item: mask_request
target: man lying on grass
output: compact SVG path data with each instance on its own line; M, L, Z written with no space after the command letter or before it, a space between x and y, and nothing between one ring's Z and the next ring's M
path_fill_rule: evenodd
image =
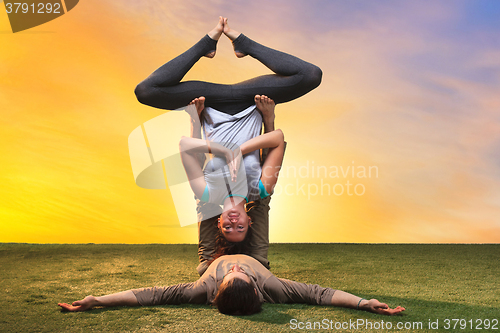
M261 311L262 302L277 303L305 303L315 305L328 305L358 309L385 315L393 315L405 311L403 307L398 306L393 309L375 299L367 300L339 290L282 279L276 277L258 261L250 256L238 254L222 256L214 261L196 282L179 284L167 287L158 287L135 289L99 297L87 296L82 300L73 302L71 306L65 303L59 303L63 310L72 311L84 311L96 307L169 305L178 304L215 304L221 313L232 315L250 315Z

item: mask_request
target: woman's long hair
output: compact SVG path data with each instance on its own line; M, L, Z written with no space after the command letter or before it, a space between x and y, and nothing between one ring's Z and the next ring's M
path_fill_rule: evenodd
M250 255L250 245L252 238L253 232L251 227L247 227L247 232L243 241L239 242L228 242L219 228L218 231L215 242L215 249L213 259L209 261L208 266L215 260L223 255L242 254Z

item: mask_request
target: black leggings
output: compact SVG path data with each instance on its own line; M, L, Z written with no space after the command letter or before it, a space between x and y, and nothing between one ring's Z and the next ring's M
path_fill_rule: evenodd
M307 93L317 87L321 83L322 72L318 67L293 56L264 46L241 34L233 42L234 50L250 55L272 70L275 74L265 75L235 84L218 84L201 81L190 81L180 82L184 76L199 59L206 54L216 49L217 41L213 40L207 35L187 51L163 65L137 86L135 90L137 98L141 103L158 108L172 110L188 105L194 99L203 95L206 99L204 104L226 113L233 115L254 104L254 95L265 95L273 99L277 104L293 100Z

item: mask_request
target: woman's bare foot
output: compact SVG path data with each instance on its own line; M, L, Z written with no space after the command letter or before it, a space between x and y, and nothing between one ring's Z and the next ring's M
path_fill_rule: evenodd
M205 97L201 96L202 97L196 98L189 103L189 105L194 105L196 108L196 112L197 110L198 118L200 116L205 107L204 108Z
M223 31L226 36L232 41L234 41L241 33L238 32L230 28L228 24L228 20L229 19L225 18L223 20ZM246 56L246 54L242 52L235 50L235 53L238 58L242 58L242 57Z
M213 40L219 40L219 39L223 32L224 28L224 20L222 16L220 16L219 19L219 21L215 28L213 29L209 32L206 34ZM206 54L205 56L209 58L213 58L215 56L216 52L215 50Z
M258 110L262 113L264 119L274 119L275 102L270 98L264 95L256 95L254 99L255 102Z

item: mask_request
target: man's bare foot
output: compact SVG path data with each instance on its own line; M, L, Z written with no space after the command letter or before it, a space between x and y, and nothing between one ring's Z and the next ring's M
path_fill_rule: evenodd
M219 40L219 39L223 32L224 26L224 20L222 16L220 16L219 19L219 21L215 28L210 31L207 35L213 40ZM214 50L206 54L205 56L209 58L213 58L217 52Z
M226 36L232 41L234 41L241 33L238 32L230 28L228 24L228 20L229 19L225 18L223 20L223 27L224 25L223 31ZM242 57L246 56L246 54L237 50L235 50L235 53L238 58L242 58Z
M254 99L258 110L262 113L263 117L263 118L268 120L270 119L274 120L274 118L275 102L270 98L264 95L256 95Z
M196 98L189 103L189 105L194 105L196 108L196 110L198 115L199 118L201 114L205 107L204 105L205 99L206 98L202 96L198 98Z

